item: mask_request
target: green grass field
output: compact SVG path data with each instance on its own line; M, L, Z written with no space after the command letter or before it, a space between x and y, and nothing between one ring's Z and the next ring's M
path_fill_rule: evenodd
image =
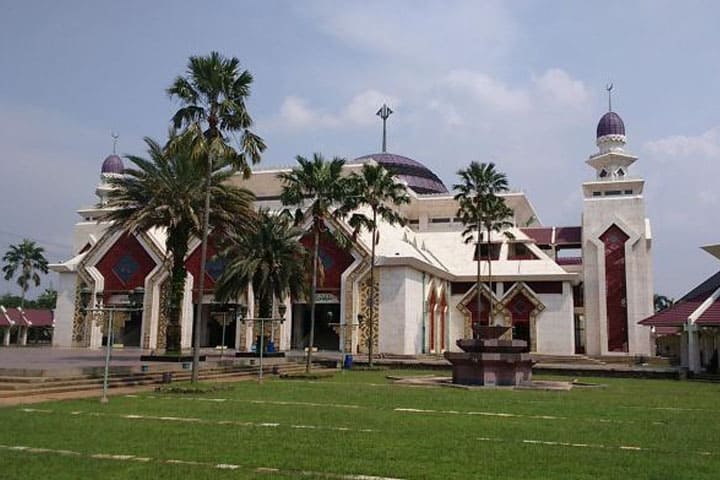
M405 479L604 479L720 479L720 421L717 416L720 385L657 380L589 379L607 387L578 389L567 392L488 390L392 386L384 375L420 375L418 371L347 372L322 381L270 380L262 385L251 382L238 383L229 390L197 395L140 393L135 396L112 397L106 406L94 399L0 408L0 479L124 479L327 478L368 479L372 476Z

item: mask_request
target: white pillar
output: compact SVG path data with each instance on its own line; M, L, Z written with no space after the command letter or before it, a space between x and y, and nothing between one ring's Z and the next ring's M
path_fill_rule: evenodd
M9 327L4 328L3 341L3 345L5 346L9 346L10 342L10 333L11 327L7 326Z
M688 345L688 370L694 373L700 373L701 368L700 364L700 360L698 340L698 328L693 324L685 324L685 330L687 331Z
M24 346L27 344L27 340L29 327L25 326L25 327L20 326L22 327L19 327L18 339L18 343L19 345Z

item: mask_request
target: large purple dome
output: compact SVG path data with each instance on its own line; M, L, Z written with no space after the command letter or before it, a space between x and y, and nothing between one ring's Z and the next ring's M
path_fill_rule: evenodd
M101 174L124 174L124 165L122 160L117 154L112 154L107 157L103 162L101 170Z
M354 160L353 163L363 163L371 159L375 160L379 164L408 184L408 187L418 194L425 194L448 193L448 190L438 176L418 161L399 155L388 153L378 153L360 157Z
M596 139L606 135L625 135L625 129L624 122L618 114L612 111L609 111L602 116L597 126L596 135Z

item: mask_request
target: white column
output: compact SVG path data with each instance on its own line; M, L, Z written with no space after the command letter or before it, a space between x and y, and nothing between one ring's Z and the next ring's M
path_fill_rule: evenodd
M9 346L10 342L10 333L11 327L6 327L5 329L4 327L3 341L3 345L5 346Z
M18 342L19 345L24 346L27 344L27 340L29 327L25 326L26 327L19 327Z
M688 344L688 370L694 373L700 373L701 368L700 363L698 331L697 327L693 324L686 324L684 328L687 332Z

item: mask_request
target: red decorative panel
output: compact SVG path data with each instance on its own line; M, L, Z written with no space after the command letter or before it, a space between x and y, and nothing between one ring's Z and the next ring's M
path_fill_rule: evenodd
M481 325L489 325L489 317L488 313L489 309L489 303L488 299L484 296L482 296L481 301L481 311L479 317L477 310L477 295L474 295L471 301L467 305L466 303L466 308L471 312L472 324L473 326L479 321Z
M430 299L428 303L429 317L429 340L430 350L435 350L435 318L436 296L435 291L433 288Z
M445 300L445 296L441 297L440 310L440 346L441 350L446 350L446 309L447 305Z
M133 234L123 234L95 266L104 278L104 288L106 292L124 292L137 287L143 287L145 279L150 272L155 268L156 263Z
M329 233L322 233L320 236L319 255L324 271L324 275L318 278L318 292L324 292L339 293L341 286L341 278L346 269L353 263L354 259L350 253L339 246ZM314 233L308 232L300 241L312 256L314 245Z
M528 323L530 319L530 314L534 307L531 301L521 292L514 296L510 302L508 308L511 314L513 327L517 323Z
M215 257L218 250L215 241L212 236L209 239L207 249L205 278L204 289L204 293L212 293L215 287L216 280L222 275L227 260ZM192 274L194 279L193 286L194 291L197 291L199 287L199 281L201 254L201 245L199 244L188 257L185 263L188 273Z
M626 299L626 279L625 244L629 238L618 226L612 225L607 231L600 236L600 240L604 243L605 247L606 302L607 318L608 350L615 352L628 352L628 323Z

